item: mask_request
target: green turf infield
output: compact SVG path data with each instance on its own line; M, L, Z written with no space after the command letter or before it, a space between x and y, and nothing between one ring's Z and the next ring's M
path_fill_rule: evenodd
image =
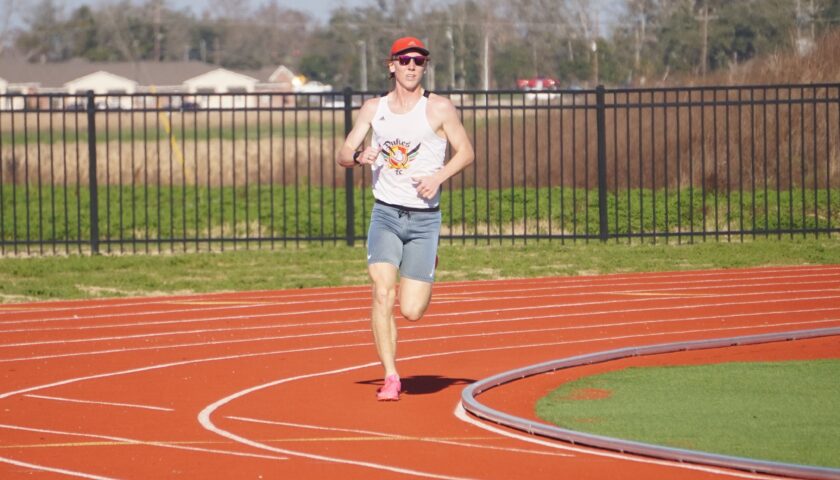
M741 362L693 366L635 367L583 378L563 385L537 402L536 413L543 420L567 429L660 445L772 461L838 468L840 462L840 360L827 360L772 362Z

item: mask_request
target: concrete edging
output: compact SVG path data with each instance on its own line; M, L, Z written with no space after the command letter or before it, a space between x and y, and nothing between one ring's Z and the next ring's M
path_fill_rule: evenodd
M685 463L691 463L743 470L751 472L819 480L840 480L840 469L774 462L662 446L579 432L507 414L486 406L476 400L477 396L489 390L514 381L546 372L637 356L785 341L840 335L840 328L827 328L716 339L681 342L640 347L630 347L565 358L512 370L477 381L463 390L461 402L465 410L474 416L531 434L564 441L579 445L606 449L630 454L641 455Z

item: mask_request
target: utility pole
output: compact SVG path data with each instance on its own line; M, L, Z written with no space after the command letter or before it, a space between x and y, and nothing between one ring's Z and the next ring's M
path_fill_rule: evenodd
M800 45L802 37L802 19L801 0L796 0L795 6L796 10L795 15L796 21L795 19L797 34L797 48Z
M639 26L636 30L636 40L634 56L634 70L638 73L641 69L641 53L643 44L646 38L646 16L643 11L641 17Z
M716 16L709 16L709 10L707 1L704 1L701 11L701 15L695 18L701 22L702 39L701 56L701 76L705 78L708 68L708 26L710 21L719 18Z
M429 61L431 62L427 62L427 66L425 78L426 83L425 88L431 91L435 91L435 67L434 62ZM425 45L430 46L429 38L423 38L422 40Z
M154 21L154 61L158 63L161 59L161 43L162 35L161 31L162 15L161 11L162 7L161 0L156 0L155 4Z
M490 60L489 55L490 57L489 34L485 31L484 37L483 60L483 89L487 92L490 88L490 83L489 79L490 73L490 66L489 68Z
M813 47L815 39L815 18L816 12L813 0L811 0L807 13L803 11L802 0L796 0L796 10L795 14L796 18L796 47L799 55L803 55L809 52ZM807 21L810 27L810 38L806 38L803 33L803 27Z
M450 75L449 90L455 90L455 55L454 42L452 30L451 26L448 26L446 30L446 36L449 43L449 71Z
M359 40L357 43L360 48L360 77L361 81L360 88L361 91L368 91L367 68L367 57L366 40Z

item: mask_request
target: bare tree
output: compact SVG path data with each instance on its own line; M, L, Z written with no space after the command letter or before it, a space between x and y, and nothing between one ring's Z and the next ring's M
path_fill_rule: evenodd
M16 13L15 6L15 0L4 0L0 9L0 17L2 20L0 23L0 54L2 54L9 40L11 20Z

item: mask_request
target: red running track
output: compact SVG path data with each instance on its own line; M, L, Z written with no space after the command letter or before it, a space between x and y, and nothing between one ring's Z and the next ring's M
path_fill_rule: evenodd
M512 280L437 284L431 309L420 323L399 322L399 365L406 392L398 403L378 403L373 395L382 378L368 326L369 287L357 287L0 306L0 366L4 376L0 392L0 478L209 478L464 478L499 479L521 478L632 479L768 478L743 472L658 461L531 438L480 422L459 412L460 392L466 384L500 372L563 357L630 346L840 326L840 265ZM837 340L800 346L795 342L762 347L748 355L733 353L734 358L812 358L839 355ZM530 401L555 385L542 376L526 394L513 388L494 401L519 414L530 411ZM728 355L725 349L694 353L719 362Z

